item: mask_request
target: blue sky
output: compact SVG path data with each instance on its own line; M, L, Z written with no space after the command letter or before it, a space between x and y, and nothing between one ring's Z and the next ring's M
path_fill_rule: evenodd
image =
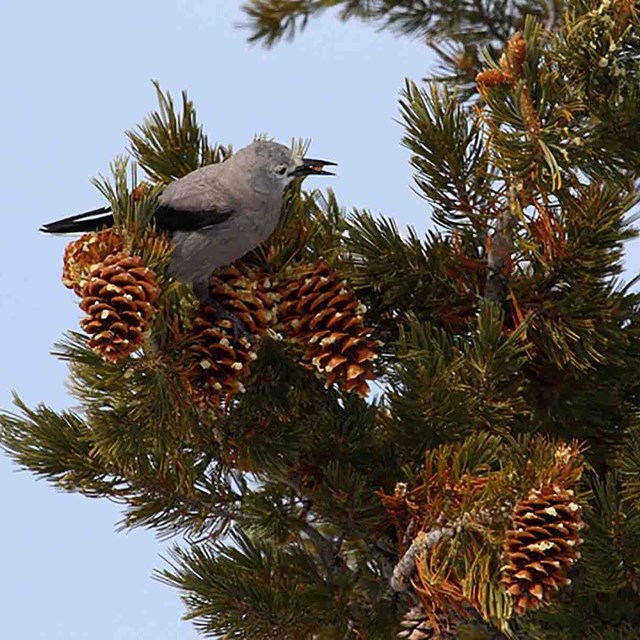
M58 409L74 405L66 390L66 367L48 354L65 330L76 328L80 315L74 295L60 284L60 268L65 239L45 237L36 231L43 222L102 204L89 179L108 170L109 162L126 148L125 130L137 124L156 105L151 79L157 79L176 96L187 88L211 139L241 147L257 133L267 133L286 144L294 137L311 138L313 155L339 161L339 176L318 184L333 186L343 207L363 207L395 216L400 223L426 228L428 206L411 192L408 153L400 146L397 99L405 77L420 79L430 64L429 50L418 42L388 35L356 22L341 24L330 13L311 23L307 32L292 44L284 43L269 51L246 44L246 33L232 26L243 19L237 0L112 0L107 3L63 0L31 3L6 0L0 4L0 58L3 62L0 90L0 213L4 222L0 242L0 334L2 342L0 373L0 407L8 409L15 388L29 405L42 401ZM0 638L23 640L185 640L197 637L190 624L180 621L184 610L176 592L150 578L165 546L148 531L115 533L119 509L110 503L62 493L20 471L0 453L0 495L3 505Z

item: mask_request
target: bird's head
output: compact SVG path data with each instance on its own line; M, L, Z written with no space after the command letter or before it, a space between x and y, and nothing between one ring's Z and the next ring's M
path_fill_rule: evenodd
M287 147L278 143L267 141L257 141L234 154L238 157L241 153L245 157L239 158L249 169L253 188L257 191L265 193L276 193L280 195L288 184L294 179L314 175L335 175L328 171L324 170L324 166L335 166L336 163L322 160L298 157Z

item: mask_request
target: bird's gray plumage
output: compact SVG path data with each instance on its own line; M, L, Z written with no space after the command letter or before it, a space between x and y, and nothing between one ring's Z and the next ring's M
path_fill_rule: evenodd
M172 238L175 248L172 255L171 270L174 276L183 282L195 282L207 278L215 268L233 262L265 241L277 226L283 202L283 192L290 179L289 174L301 163L287 147L273 142L255 142L235 153L224 163L204 167L167 186L160 198L160 204L177 210L198 211L212 211L212 225L195 231L175 231ZM285 174L278 176L274 171L283 166L288 167ZM221 220L215 220L215 213L219 213Z
M157 228L171 233L175 248L171 257L170 269L175 278L186 284L191 284L199 298L205 302L209 299L208 280L213 270L238 259L268 239L277 225L282 207L284 189L292 179L309 175L333 175L322 168L335 163L298 157L286 146L270 141L256 141L238 151L224 162L203 167L166 186L159 197L159 205L153 219ZM42 230L49 233L67 233L89 231L112 225L113 217L109 208L105 207L43 225Z

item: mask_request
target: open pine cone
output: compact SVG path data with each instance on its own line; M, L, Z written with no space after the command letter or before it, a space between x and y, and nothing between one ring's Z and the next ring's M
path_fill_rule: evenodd
M233 331L226 326L229 321L218 318L216 312L208 307L200 310L192 322L192 328L186 339L183 355L184 359L183 372L189 394L195 402L204 407L211 405L220 406L228 402L234 395L245 390L241 380L246 375L249 361L256 357L248 340L243 337L233 341Z
M114 362L134 352L142 342L144 333L149 327L149 322L156 309L155 305L159 292L154 272L143 265L142 258L121 253L110 255L100 264L94 266L91 276L83 290L83 297L80 306L88 315L81 320L81 326L91 337L89 343L93 350L102 355L105 360Z
M377 342L369 338L371 331L364 326L362 315L366 309L355 297L336 272L331 270L325 261L321 261L314 265L305 265L291 278L285 282L281 289L281 301L278 311L284 330L291 337L306 346L302 363L311 368L315 368L324 376L327 386L337 383L345 391L355 390L363 397L369 392L368 381L376 378L372 370L372 362L376 357Z
M183 370L188 390L194 401L203 406L213 405L220 407L229 402L233 396L244 390L242 379L247 376L249 363L256 357L257 341L250 342L245 336L234 341L232 321L221 318L215 309L210 307L201 307L192 323L192 328L186 338L183 354ZM234 314L252 336L258 337L262 335L275 317L274 296L270 292L270 282L261 272L253 270L240 262L223 268L210 278L210 290L213 297L224 310Z
M505 563L501 580L509 594L513 597L515 611L520 614L529 609L548 603L559 588L570 583L567 573L569 568L579 556L575 548L582 542L578 534L582 526L581 509L575 501L573 492L554 485L546 485L537 490L533 490L526 499L522 499L516 504L512 517L512 528L507 531L503 554Z
M449 622L445 616L441 615L437 615L437 627L432 623L421 605L417 605L410 608L404 616L400 624L403 628L397 635L398 640L449 640L457 637Z
M270 292L271 284L268 278L258 270L254 270L240 262L221 268L210 280L210 291L213 298L227 311L234 314L242 323L249 333L256 336L262 335L275 318L275 304L274 295Z
M92 269L109 255L119 252L122 247L122 239L112 227L101 231L86 233L78 239L68 244L64 251L62 281L65 287L71 288L80 296L90 276Z

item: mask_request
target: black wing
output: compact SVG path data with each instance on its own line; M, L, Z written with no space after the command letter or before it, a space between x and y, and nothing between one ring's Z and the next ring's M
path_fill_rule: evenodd
M155 212L153 219L158 229L172 232L177 231L193 231L208 228L224 222L230 218L233 213L232 210L221 211L215 210L195 211L179 210L162 204ZM40 230L46 233L56 234L75 233L82 233L112 226L114 222L110 206L101 208L78 214L43 225Z
M234 210L228 210L222 211L213 209L207 210L192 211L176 209L162 204L156 211L153 218L157 229L169 231L192 231L199 230L211 227L226 221L232 216Z

